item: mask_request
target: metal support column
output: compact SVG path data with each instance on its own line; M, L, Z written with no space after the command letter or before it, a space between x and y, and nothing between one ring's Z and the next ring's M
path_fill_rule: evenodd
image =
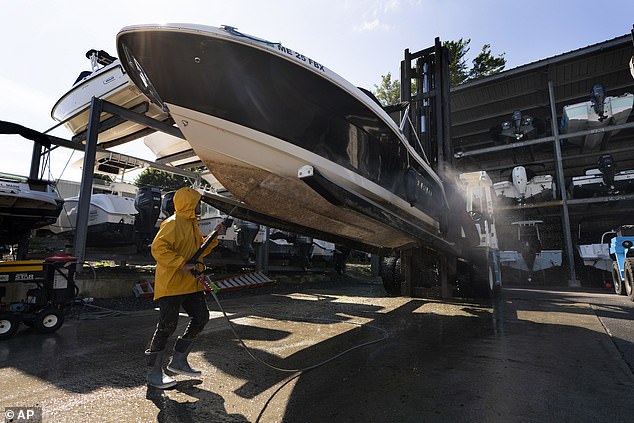
M270 234L270 228L267 226L265 226L264 231L264 236L256 254L256 270L260 271L267 272L269 268L269 247L268 242Z
M96 157L98 130L100 123L100 117L102 110L102 100L93 97L91 101L87 135L79 197L77 217L75 228L74 247L74 256L78 258L77 271L81 271L82 263L85 259L85 248L87 237L87 229L93 181L94 168Z
M557 182L562 202L562 211L563 229L565 240L567 258L569 266L569 276L568 287L580 287L580 283L576 277L575 266L572 237L567 199L567 193L565 187L565 180L563 171L561 147L560 142L557 121L556 106L554 92L552 81L548 80L549 97L551 112L551 125L554 138L554 147L556 168Z
M452 155L453 149L451 133L451 115L450 92L449 53L448 49L440 44L440 40L437 38L436 67L440 69L441 80L438 89L439 94L441 98L441 109L444 118L442 124L444 159L443 166L439 166L439 170L443 172L447 172L448 168L453 168L454 159ZM447 176L445 173L440 176Z
M34 142L31 162L31 166L29 176L30 179L39 179L39 172L41 163L42 149L42 145L38 142Z

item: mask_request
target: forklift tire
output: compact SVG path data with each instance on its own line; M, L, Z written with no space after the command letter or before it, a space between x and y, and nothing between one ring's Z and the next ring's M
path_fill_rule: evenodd
M50 333L54 332L60 328L64 322L64 316L63 311L53 307L47 307L36 314L33 327L40 333Z
M486 273L482 274L482 270L474 269L470 269L472 273L470 280L471 284L473 284L472 289L473 298L486 299L492 299L495 295L495 281L492 266L487 264L486 269Z
M387 294L391 296L397 296L401 294L401 284L403 280L401 269L401 262L399 257L386 257L382 259L380 269L381 269L380 273L384 288Z
M11 313L0 313L0 340L7 339L11 337L17 332L19 325L19 321L17 317Z
M613 260L612 265L612 279L614 290L617 295L624 295L625 293L623 289L623 282L621 278L621 275L619 267L617 262Z

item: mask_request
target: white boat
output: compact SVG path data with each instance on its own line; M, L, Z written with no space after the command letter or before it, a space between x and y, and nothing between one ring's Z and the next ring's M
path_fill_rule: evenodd
M321 239L338 239L372 248L395 248L439 242L440 218L448 215L449 207L442 182L430 166L415 150L388 114L363 92L318 62L290 48L241 33L231 27L216 28L187 24L133 26L122 29L117 37L118 55L127 74L146 96L169 112L196 154L225 188L256 214L293 225L293 232L310 233Z
M515 269L531 273L531 274L535 272L561 266L562 264L562 250L542 250L536 254L532 265L530 268L521 252L515 251L500 251L500 261L501 265Z
M144 143L156 157L155 161L159 163L181 168L201 167L202 162L193 150L188 141L162 132L156 132L143 138ZM207 171L202 171L200 174L202 179L208 184L210 188L216 191L223 191L224 188L214 175Z
M105 245L128 244L133 242L135 215L138 213L134 205L135 199L112 194L92 194L88 220L88 226L87 245ZM64 199L64 207L56 223L47 227L55 234L69 233L75 229L79 202L79 196Z
M92 71L83 72L70 90L63 95L52 108L51 115L53 119L59 122L64 122L64 125L74 136L86 130L88 125L90 104L92 97L100 98L125 108L136 111L154 119L164 121L170 116L156 105L151 103L147 97L131 82L117 59L108 55L102 51L90 50L86 56L91 59ZM106 142L137 134L141 135L146 126L130 121L125 121L115 126L99 132L98 143ZM99 120L104 121L113 116L103 112Z
M87 245L92 246L110 246L136 244L141 247L151 239L160 210L161 196L159 189L148 187L138 188L131 184L120 182L112 182L106 185L95 185L91 196L88 220ZM56 222L44 228L53 233L71 237L75 229L79 202L79 196L72 196L64 200L64 207Z
M540 237L539 225L544 222L540 220L527 220L523 221L511 222L517 228L517 237L514 243L516 248L513 250L506 250L500 251L500 265L523 271L528 273L528 282L531 282L533 273L541 270L545 270L554 267L561 266L562 262L562 250L542 249L541 236Z
M585 175L572 178L570 187L571 197L576 198L583 198L600 196L629 194L634 192L634 170L630 169L617 172L615 162L612 156L608 154L600 157L598 161L598 167L586 170Z
M156 157L156 161L160 163L176 166L185 166L191 163L197 163L201 160L197 157L188 141L183 139L159 132L143 137L144 143Z
M605 96L605 90L599 83L593 87L590 101L564 106L563 110L562 127L562 132L567 133L572 133L580 131L596 129L625 123L630 115L634 102L634 95L629 93L618 96ZM571 143L581 145L584 152L599 150L606 134L604 133L588 134L582 137L576 137L568 139ZM614 135L617 131L613 131L609 134Z
M552 175L537 175L532 171L522 166L517 166L512 169L510 180L498 182L493 185L496 195L500 200L523 204L530 201L535 202L554 200L556 191Z
M0 173L0 244L13 244L21 242L28 237L31 231L55 222L62 209L63 201L52 183L48 181L32 179L15 175Z
M333 259L336 248L335 244L331 242L315 239L313 241L312 260L322 260L328 262L332 261Z
M616 235L616 231L608 231L603 234L599 243L593 244L582 244L577 246L581 257L584 263L584 265L592 267L608 272L612 272L612 265L613 261L610 255L610 239L606 239L606 235Z

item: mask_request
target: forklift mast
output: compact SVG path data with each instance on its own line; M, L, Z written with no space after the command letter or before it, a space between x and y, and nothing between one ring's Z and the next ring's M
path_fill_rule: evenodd
M401 114L401 122L405 122L403 130L410 143L422 157L427 157L432 168L445 180L448 169L453 163L450 132L451 125L449 63L449 53L447 48L442 46L440 39L436 37L434 46L411 54L408 48L404 52L404 59L401 63L401 77L400 90L401 102L409 105Z

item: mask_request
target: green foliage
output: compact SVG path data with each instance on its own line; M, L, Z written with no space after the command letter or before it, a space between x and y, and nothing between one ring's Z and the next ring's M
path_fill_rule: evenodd
M162 188L164 190L176 190L182 187L191 185L190 181L185 177L161 171L156 169L148 168L141 173L134 181L134 185L139 186L144 186L148 185Z
M453 86L484 77L496 74L504 70L506 60L503 53L494 57L491 52L490 44L484 44L480 52L472 61L472 68L468 69L467 63L465 58L470 50L470 45L471 39L465 39L461 38L456 41L447 41L443 42L443 46L447 48L449 53L449 64L450 84ZM384 106L398 103L400 100L400 81L391 81L391 73L382 76L380 85L375 85L375 96ZM415 82L412 87L412 94L416 91Z
M457 41L447 41L443 42L443 46L447 47L449 54L449 69L451 85L457 85L484 77L496 74L504 70L506 60L503 53L495 57L491 54L490 44L484 44L480 52L472 61L472 68L468 70L465 57L470 49L469 45L472 39L465 40L461 38Z
M464 82L468 77L468 72L465 57L470 49L469 45L471 41L470 39L465 40L461 38L457 41L447 41L443 42L443 46L447 48L449 53L449 63L450 85L458 85Z
M504 53L495 57L492 56L490 48L490 44L485 44L480 52L472 62L473 66L469 73L469 80L473 80L499 73L504 69L506 61L504 57Z
M391 73L388 72L386 75L381 75L381 81L380 86L374 85L375 89L375 95L380 102L384 106L395 104L400 101L400 83L398 80L392 81L391 78Z

